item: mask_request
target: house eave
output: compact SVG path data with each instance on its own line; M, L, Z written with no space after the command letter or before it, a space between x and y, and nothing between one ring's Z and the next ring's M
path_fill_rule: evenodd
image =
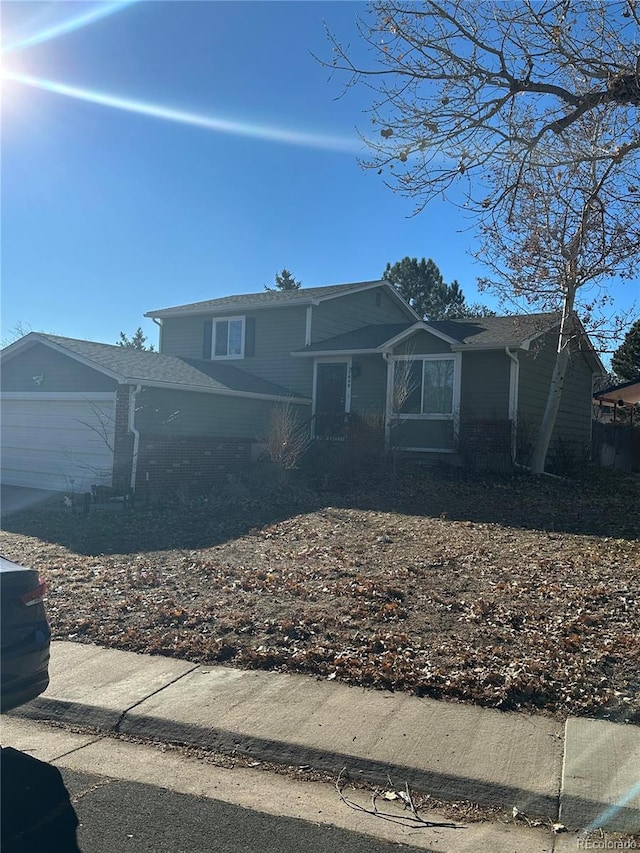
M184 310L179 305L171 308L154 310L144 313L144 317L152 319L160 319L173 317L204 316L210 317L225 316L232 312L273 310L284 307L307 307L319 304L353 294L377 288L382 287L390 294L392 298L399 302L408 315L417 321L422 320L411 306L404 300L392 284L383 279L375 281L364 282L339 292L327 294L323 296L283 299L277 302L261 304L250 302L239 302L229 306L209 307L195 307L189 310Z
M167 390L190 392L269 401L305 405L312 405L309 398L290 395L275 395L221 388L213 388L208 386L189 384L164 382L157 380L150 380L142 379L131 376L125 378L125 383L133 385L140 384L144 386Z
M367 349L352 349L330 350L315 350L306 352L302 351L296 351L289 353L293 357L299 358L326 357L334 357L382 354L383 348L369 348Z
M36 344L39 343L59 353L80 363L89 368L105 375L121 384L126 384L128 380L122 374L105 367L92 360L72 351L57 343L35 332L33 332L3 350L3 359L12 358L24 349L27 349Z

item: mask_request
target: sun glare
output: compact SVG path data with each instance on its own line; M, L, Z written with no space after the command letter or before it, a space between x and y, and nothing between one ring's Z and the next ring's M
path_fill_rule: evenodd
M121 97L8 70L4 74L4 79L72 98L133 113L201 128L221 133L304 147L354 154L361 150L361 143L355 138L309 133L272 126L249 123L184 111L156 104Z

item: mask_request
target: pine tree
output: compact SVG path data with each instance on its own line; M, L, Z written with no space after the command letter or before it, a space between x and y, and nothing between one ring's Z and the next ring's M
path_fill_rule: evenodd
M291 272L284 267L281 272L275 274L275 287L269 287L268 285L264 285L265 291L290 291L299 290L301 287L301 282L294 279L294 278Z
M120 347L133 349L141 351L154 351L153 345L146 346L146 337L141 327L138 327L135 333L129 338L124 332L120 332L120 339L117 343Z
M626 335L623 342L613 355L612 360L612 366L617 376L624 382L636 381L640 380L640 320L637 320L632 326Z
M388 262L382 277L394 285L400 294L423 319L434 320L488 316L494 314L483 305L468 305L458 282L454 280L450 285L446 284L439 269L433 260L420 259L406 257L393 265Z

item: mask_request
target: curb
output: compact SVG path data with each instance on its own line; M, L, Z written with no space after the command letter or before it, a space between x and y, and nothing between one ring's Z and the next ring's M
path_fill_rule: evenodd
M377 785L388 785L388 779L446 801L464 801L510 811L516 803L522 813L556 822L560 809L560 790L553 796L546 796L507 784L500 785L482 780L448 774L360 756L268 739L212 727L206 727L140 714L130 717L130 708L121 714L108 708L39 697L27 705L10 712L11 716L37 721L90 727L106 733L129 735L149 742L162 741L225 753L236 753L252 759L279 764L305 766L337 775L343 770L351 777Z

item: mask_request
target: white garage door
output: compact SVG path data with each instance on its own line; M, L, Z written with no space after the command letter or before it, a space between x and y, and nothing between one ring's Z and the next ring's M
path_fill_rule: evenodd
M110 485L112 477L114 432L114 393L66 394L42 393L37 395L18 392L7 392L2 395L2 407L0 413L1 439L1 479L4 484L75 493L89 491L92 484Z

